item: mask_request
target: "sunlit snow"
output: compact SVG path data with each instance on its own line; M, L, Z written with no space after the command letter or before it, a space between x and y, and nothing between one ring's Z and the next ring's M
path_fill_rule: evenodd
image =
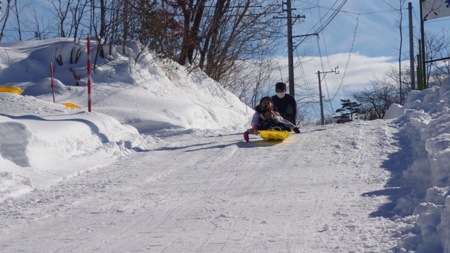
M266 142L253 135L248 143L243 141L242 133L249 125L253 111L245 106L237 97L196 69L190 69L145 53L136 61L139 45L129 43L125 57L121 46L117 47L109 59L100 61L92 76L92 112L87 108L86 43L75 44L68 40L54 40L15 43L0 46L0 86L17 86L24 89L22 96L0 91L0 247L2 252L333 252L450 252L450 80L441 86L411 93L405 106L395 105L391 107L385 120L352 122L347 124L303 127L300 134L293 134L283 142ZM55 104L51 93L50 62L55 65ZM80 105L81 109L72 109L61 104L68 102ZM80 51L80 58L75 62L73 53ZM73 72L80 77L78 87Z

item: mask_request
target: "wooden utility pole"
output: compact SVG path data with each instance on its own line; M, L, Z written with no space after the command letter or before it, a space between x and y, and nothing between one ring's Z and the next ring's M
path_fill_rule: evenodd
M288 82L289 88L289 94L293 96L295 99L295 92L294 73L294 69L293 52L294 48L293 43L293 26L294 20L301 18L305 18L305 16L303 15L297 15L293 18L292 13L293 9L291 4L291 0L287 0L286 2L283 2L283 11L287 12L287 17L274 17L274 19L287 18L288 46L288 64L289 78ZM284 5L286 5L286 9L285 10Z
M327 73L332 73L339 74L338 65L334 70L322 72L320 71L317 72L318 78L319 90L320 104L321 120L321 124L322 126L325 124L324 119L323 100L322 92L321 81L321 73L325 74L324 76L324 78Z
M421 1L419 5L420 7L420 27L421 33L419 47L419 59L418 68L420 72L420 79L418 79L418 89L421 90L427 88L426 80L427 80L426 76L425 57L426 59L425 46L424 23L422 3Z
M294 70L293 61L293 45L292 28L293 24L292 19L292 11L291 0L287 0L286 4L287 6L287 17L288 45L288 59L289 79L289 83L288 81L289 87L289 94L293 96L295 98Z
M323 101L322 91L321 82L321 74L320 76L321 72L319 71L317 72L318 78L319 90L320 106L321 122L322 127L324 124L324 118Z
M414 51L414 39L413 28L412 9L412 3L410 2L408 3L409 23L409 37L410 57L410 72L411 86L411 90L415 90L416 89L415 70L415 64L414 56L415 58ZM401 101L402 102L404 102L402 96Z

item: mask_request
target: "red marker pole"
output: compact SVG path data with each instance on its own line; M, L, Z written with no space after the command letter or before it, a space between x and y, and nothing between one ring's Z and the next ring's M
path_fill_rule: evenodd
M88 112L91 112L91 58L90 39L90 34L88 34L87 43L87 72L88 78L87 82L88 90Z
M244 99L244 103L246 106L246 115L248 115L248 107L247 102L246 89L247 87L245 81L243 84Z
M54 85L54 73L53 64L51 61L50 65L50 69L51 81L51 86L53 99L53 103L55 103Z

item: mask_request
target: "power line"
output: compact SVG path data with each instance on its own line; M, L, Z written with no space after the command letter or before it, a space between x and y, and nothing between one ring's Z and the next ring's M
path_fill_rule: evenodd
M321 25L317 29L316 25L312 27L309 31L315 30L317 32L296 36L293 37L304 37L296 47L303 42L310 36L314 35L318 37L319 33L323 31L334 19L343 7L347 1L348 0L343 0L335 9L333 8L329 9L329 11L325 14L325 18L320 18L320 22L316 23ZM321 109L322 121L323 119L323 109L322 98L320 98L321 104ZM323 69L323 65L322 56L321 58L320 56L322 69ZM338 2L337 0L336 0L332 7L334 7ZM304 71L300 62L301 70L301 71L305 72ZM308 85L309 81L305 81L305 84ZM328 86L327 88L327 93L329 97L329 95ZM311 91L311 90L307 88L307 93ZM315 97L311 94L310 92L310 97ZM304 72L302 77L306 76ZM332 11L331 15L327 15ZM342 85L343 80L340 84ZM320 50L320 45L319 47L319 52ZM345 66L348 66L348 62L347 65ZM320 12L320 7L319 10ZM321 89L320 92L321 94Z
M325 15L325 18L327 18L324 23L323 20L324 18L321 17L320 21L309 30L308 33L319 33L323 31L331 22L337 15L341 10L347 1L348 0L343 0L340 4L336 9L331 8ZM326 17L331 10L333 10L333 12L330 16ZM307 38L306 36L304 39L299 42L300 44L304 42ZM332 7L336 5L338 1L336 0L332 6ZM317 24L321 24L320 25L317 29Z
M333 69L335 70L327 71L318 71L317 73L318 77L319 91L320 104L321 118L321 124L324 125L324 118L323 103L322 90L321 83L322 79L321 78L321 74L324 74L323 78L328 73L333 73L338 74L339 72L338 67L337 67Z
M329 90L328 88L326 78L325 81L325 86L328 99L326 100L329 102L331 109L332 114L334 114L334 110L331 102L332 100L330 98ZM317 45L319 53L321 65L321 68L323 71L324 67L324 66L322 58L322 54L320 48L319 37L317 37ZM328 63L329 63L329 59L327 54ZM325 41L324 42L325 44Z
M356 36L359 23L359 14L356 19L356 23L353 35L353 37L349 54L348 55L347 61L345 66L343 75L340 83L338 89L331 99L332 100L334 100L341 88L345 78L346 74L353 50L355 39L356 41Z
M289 88L289 94L294 97L295 97L295 90L294 73L293 52L294 48L293 47L293 37L292 33L294 20L296 20L300 18L304 18L305 17L300 15L292 16L292 11L296 9L293 9L291 4L291 0L287 0L287 1L283 3L282 7L283 11L287 12L287 17L281 17L282 18L286 18L287 20L287 27L288 37L287 35L288 43L288 62L289 82L288 80ZM280 17L275 17L273 18L276 19L280 19ZM286 5L286 9L284 9L284 5Z
M338 8L333 8L338 2L339 1L335 1L331 8L328 8L328 10L324 16L328 18L323 22L324 18L321 18L320 22L316 23L321 25L316 30L317 33L322 32L332 21L342 9L345 4L348 0L344 0L336 7ZM324 65L322 53L320 49L319 36L317 36L317 40L316 40L319 53L320 62L322 71L324 69ZM325 78L325 83L326 93L328 98L327 100L330 105L332 111L330 111L334 114L333 106L331 102L334 98L330 100L330 95L326 80ZM323 105L322 101L321 88L319 88L319 95L321 103L321 113L322 123L324 119L323 112ZM339 91L343 83L344 78L342 78L340 85L338 89L338 90L334 96L335 97ZM347 69L350 58L350 54L344 72L345 74L346 69ZM326 43L327 42L323 41L324 43L325 51L327 51L326 48ZM321 8L319 8L319 16L321 17L320 11ZM330 11L334 12L330 15L329 16ZM315 25L310 31L314 29L315 29ZM318 3L317 6L321 6ZM327 57L329 63L329 59L327 55Z

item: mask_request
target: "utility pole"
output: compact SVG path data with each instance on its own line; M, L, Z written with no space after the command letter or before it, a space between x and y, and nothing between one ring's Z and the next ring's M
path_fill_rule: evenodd
M420 7L420 26L421 34L419 42L419 61L418 68L420 72L420 80L418 77L418 89L421 90L425 89L427 87L426 80L427 80L426 76L425 57L426 59L425 46L425 39L423 11L422 3L421 1L419 5Z
M274 17L274 19L287 18L287 22L288 42L288 64L289 78L288 82L289 86L289 94L295 97L295 93L294 72L293 51L294 47L293 46L293 23L294 23L293 19L296 20L300 18L305 18L305 16L303 15L298 15L294 17L292 15L292 10L296 10L294 9L293 9L291 4L291 0L287 0L286 2L283 2L283 6L282 9L287 12L287 17ZM284 5L286 5L286 9L285 10Z
M412 3L410 2L408 3L409 23L409 37L410 57L410 72L411 86L411 90L415 90L416 88L415 75L415 69L414 62L415 64L414 55L414 41L412 12ZM401 101L403 104L403 97L401 97Z
M293 55L293 47L292 28L293 24L292 19L292 13L291 0L287 0L286 4L287 6L287 21L288 41L288 59L289 79L289 94L293 96L295 98L294 76Z
M324 123L324 115L323 104L323 100L321 84L321 73L323 73L325 75L323 76L324 78L327 73L332 73L339 74L339 72L338 65L334 70L322 72L320 71L317 72L318 77L319 91L320 102L321 120L321 124L323 127Z

